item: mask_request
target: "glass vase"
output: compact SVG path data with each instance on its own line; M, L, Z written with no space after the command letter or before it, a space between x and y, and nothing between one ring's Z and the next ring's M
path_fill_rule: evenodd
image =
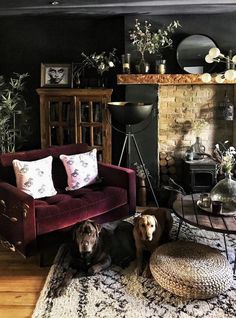
M212 201L218 201L223 202L223 207L225 211L224 212L236 210L236 182L232 177L231 173L225 173L225 178L219 181L210 192L210 196Z
M192 145L190 150L193 152L193 158L194 160L198 160L202 158L204 153L205 153L205 147L202 143L200 137L196 137L195 143Z
M97 87L101 88L105 88L106 86L106 79L103 73L101 74L102 73L98 73L97 82Z
M149 73L150 67L149 63L146 62L144 58L141 58L140 62L136 65L135 64L136 72L136 73L141 74L145 74Z

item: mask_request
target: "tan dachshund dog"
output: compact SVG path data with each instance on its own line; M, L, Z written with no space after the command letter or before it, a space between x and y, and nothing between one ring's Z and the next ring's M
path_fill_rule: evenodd
M145 251L149 252L149 257L154 250L160 245L168 241L169 237L169 233L173 224L173 220L171 215L170 210L163 208L154 208L146 210L139 216L134 219L134 226L133 233L135 241L136 250L137 266L137 271L138 275L141 275L143 271L143 255ZM149 271L149 265L147 269ZM150 275L150 272L146 273Z

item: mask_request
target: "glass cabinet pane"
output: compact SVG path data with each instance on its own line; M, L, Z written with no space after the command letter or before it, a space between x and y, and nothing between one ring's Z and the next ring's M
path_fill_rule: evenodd
M101 103L93 103L93 122L102 122L102 107Z
M71 122L71 107L72 107L70 103L68 102L63 102L61 108L62 106L61 111L61 120L68 123Z
M73 129L69 128L65 128L63 131L63 144L68 144L76 142L74 140L73 132Z
M90 131L90 127L88 127L82 126L82 142L84 143L88 143L86 144L91 145L91 140Z
M59 127L52 126L50 131L51 135L51 145L60 145L59 132Z
M59 103L57 102L50 102L49 108L50 120L51 121L58 121L59 119Z
M94 127L93 129L93 133L94 145L99 146L103 145L102 144L102 127Z
M97 160L99 161L103 161L102 151L98 151L97 154Z
M88 103L81 103L81 121L84 122L89 122L90 120L90 114L89 107Z

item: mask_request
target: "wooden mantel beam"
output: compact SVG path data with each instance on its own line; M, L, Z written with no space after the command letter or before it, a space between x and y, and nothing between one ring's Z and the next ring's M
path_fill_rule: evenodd
M236 84L236 80L232 81L225 81L221 84L217 83L213 80L208 83L204 83L200 78L201 74L118 74L117 77L117 84L124 85L134 84L157 85L191 85L198 84L196 85L216 84L220 85L225 84Z

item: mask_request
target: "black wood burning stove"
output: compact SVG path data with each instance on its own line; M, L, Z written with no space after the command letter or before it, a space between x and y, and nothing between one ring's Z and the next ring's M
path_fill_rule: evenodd
M217 181L217 177L216 162L213 160L209 158L205 158L198 160L184 161L184 182L186 191L191 193L202 192L209 192L216 183Z

